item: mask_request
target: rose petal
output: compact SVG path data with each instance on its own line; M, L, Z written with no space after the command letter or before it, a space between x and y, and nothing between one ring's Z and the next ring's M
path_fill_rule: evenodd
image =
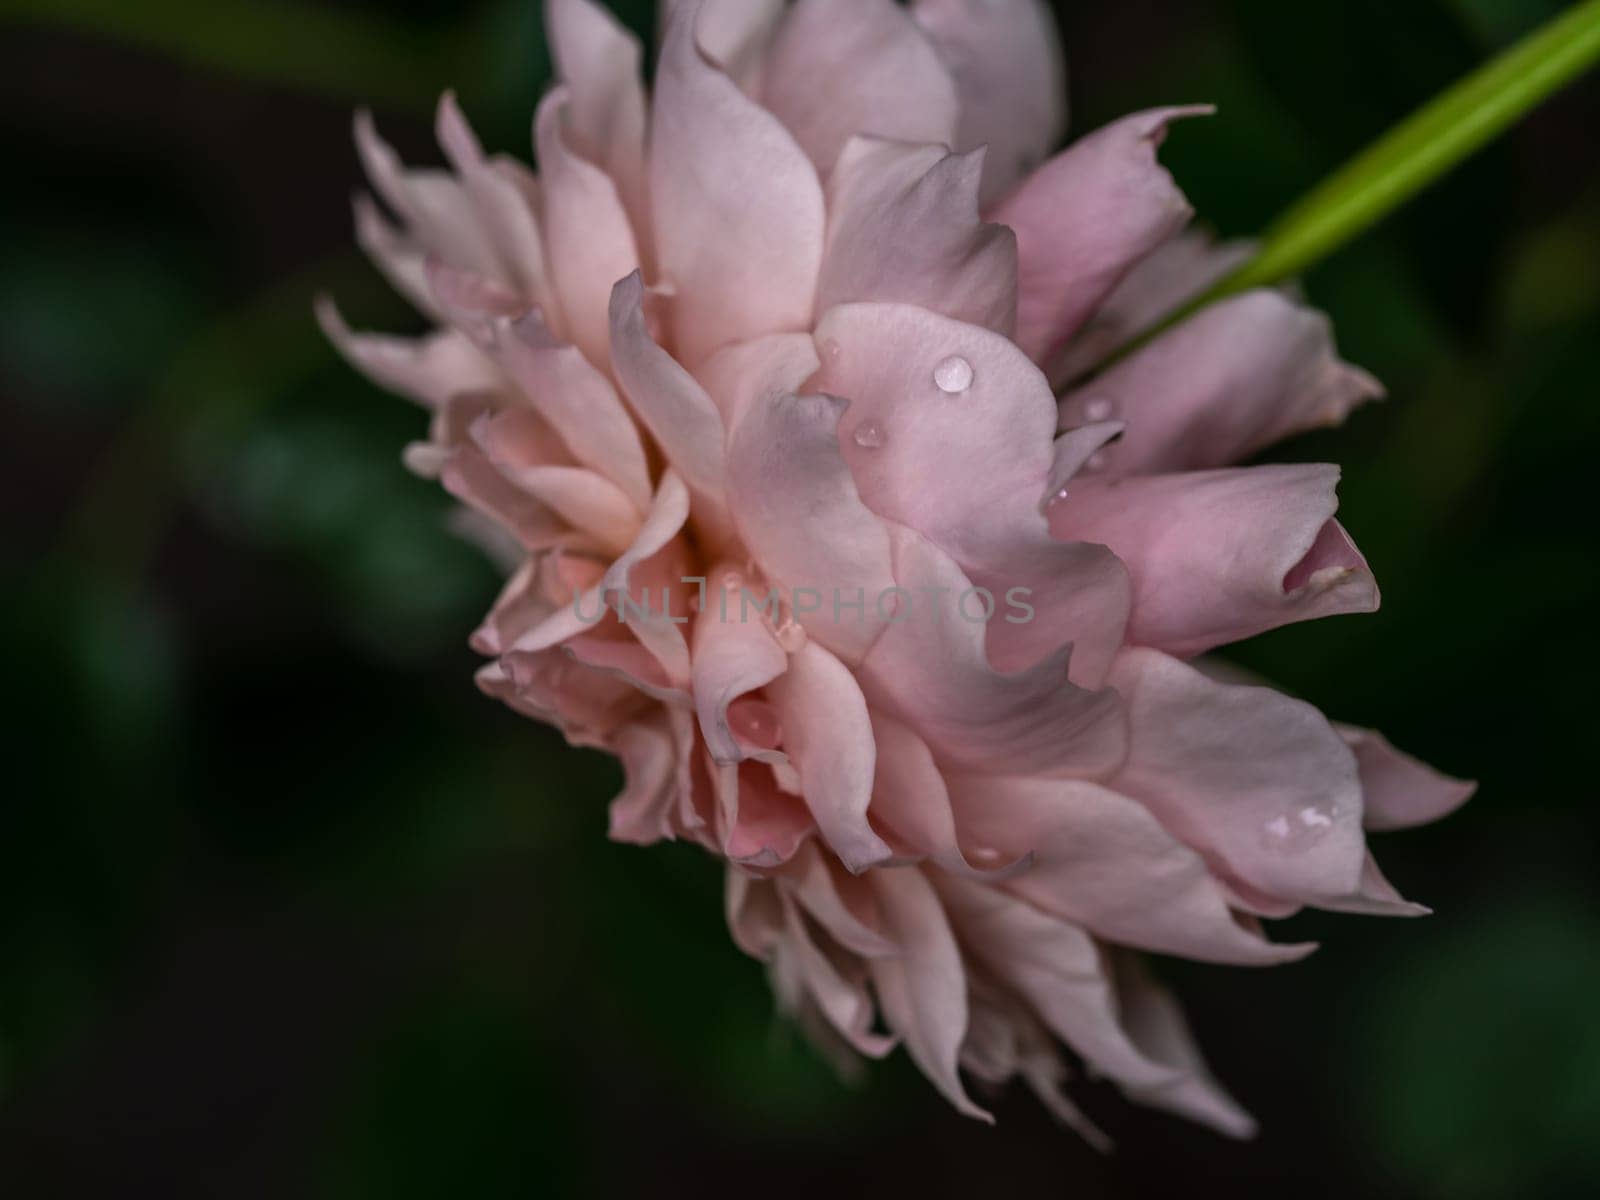
M1036 361L1047 363L1137 261L1186 225L1193 212L1166 171L1157 164L1155 153L1172 119L1211 112L1206 106L1152 110L1126 117L1083 138L1040 168L999 205L992 218L1016 230L1019 252L1018 344Z
M1059 31L1049 7L1040 0L989 0L985 4L964 0L915 0L911 12L931 37L953 76L960 99L960 119L954 146L960 150L988 147L981 202L989 205L1034 169L1064 135L1066 126L1066 80Z
M1080 476L1065 499L1050 506L1050 532L1066 540L1104 543L1125 564L1132 578L1133 604L1127 640L1185 657L1292 622L1343 613L1376 611L1380 598L1368 565L1335 520L1337 466L1293 464L1128 478L1107 484Z
M959 1076L958 1061L967 1026L967 984L961 956L938 896L921 871L912 867L876 871L871 878L890 938L902 948L899 956L871 959L868 964L883 1015L890 1028L902 1038L914 1062L961 1114L992 1124L994 1119L967 1097Z
M824 199L813 167L778 120L750 100L695 45L694 30L701 0L682 0L674 9L658 71L650 151L650 183L659 267L676 292L672 318L677 348L691 367L720 346L769 333L801 330L810 323L824 234Z
M885 625L877 601L895 588L888 533L881 521L862 504L839 450L836 428L843 402L824 396L787 396L772 402L748 406L728 445L728 506L743 540L768 580L781 589L795 609L793 617L809 635L848 662L859 662ZM804 591L815 596L815 608L796 601ZM860 611L845 607L860 599ZM807 536L794 536L802 526Z
M913 142L953 145L960 111L954 82L931 42L906 9L890 0L799 0L790 9L771 46L763 77L763 100L793 134L823 176L831 172L841 149L852 135L867 134Z
M1170 832L1251 886L1281 899L1313 902L1356 892L1365 857L1361 789L1354 755L1317 709L1267 688L1220 685L1177 660L1151 650L1131 649L1120 655L1110 678L1128 705L1129 731L1128 759L1109 786L1142 801Z
M1440 774L1418 760L1395 749L1379 732L1345 725L1335 726L1356 755L1364 798L1364 824L1369 831L1382 832L1405 829L1436 821L1452 813L1469 799L1476 789L1476 782L1459 780Z
M783 729L782 748L798 768L805 799L825 839L847 868L857 873L891 857L891 850L870 827L866 816L873 791L875 748L866 703L850 669L813 641L790 657L787 671L768 682L767 691Z
M1107 477L1216 467L1246 459L1271 443L1309 429L1338 425L1354 406L1383 393L1370 375L1337 360L1327 318L1272 291L1256 290L1209 306L1067 397L1061 403L1061 426L1071 428L1110 411L1127 426L1122 440L1105 456Z
M540 102L535 124L544 195L546 248L553 282L573 340L595 366L604 367L610 360L610 304L614 285L636 271L640 259L629 222L614 184L603 170L568 150L562 128L568 106L568 89L559 86Z
M978 189L984 161L983 150L953 156L940 147L857 137L847 142L829 182L829 228L817 299L820 312L853 301L888 301L914 305L1009 336L1015 327L1017 279L1016 236L1006 227L982 223L978 215Z

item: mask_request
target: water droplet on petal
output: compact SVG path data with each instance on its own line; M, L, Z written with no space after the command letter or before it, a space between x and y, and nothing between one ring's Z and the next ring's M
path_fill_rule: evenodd
M735 700L727 709L727 719L730 730L739 742L765 749L775 749L781 744L782 730L776 710L765 701L747 696Z
M1097 451L1086 460L1083 469L1087 472L1097 472L1103 470L1107 464L1107 455L1103 452Z
M1270 819L1263 825L1263 840L1269 848L1285 853L1300 853L1309 850L1323 839L1335 824L1335 814L1331 809L1317 805L1306 805L1293 812L1281 814Z
M934 380L938 388L946 394L959 394L969 390L974 378L974 371L970 361L958 355L952 355L941 361L934 369Z
M1054 493L1050 498L1046 507L1052 507L1067 500L1069 496L1069 489L1063 486Z
M774 636L782 649L789 654L795 654L804 648L807 642L807 636L803 627L791 617L784 619L774 632Z
M1085 401L1083 409L1086 419L1091 422L1099 422L1109 419L1115 411L1115 403L1107 397L1097 396Z
M853 435L853 439L857 445L865 449L876 449L882 447L886 441L886 435L882 427L877 421L868 419L862 422L856 426Z

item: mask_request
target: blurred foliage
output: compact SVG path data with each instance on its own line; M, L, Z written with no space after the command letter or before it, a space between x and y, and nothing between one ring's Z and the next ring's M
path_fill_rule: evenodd
M879 1183L944 1196L1012 1184L1091 1195L1165 1196L1202 1178L1239 1196L1567 1197L1598 1187L1596 816L1589 766L1600 576L1589 475L1600 437L1600 193L1593 85L1571 95L1304 280L1309 297L1333 314L1345 354L1385 379L1392 399L1274 455L1344 462L1343 515L1386 586L1382 614L1282 630L1239 649L1238 660L1483 786L1473 805L1437 829L1381 840L1390 877L1439 913L1424 923L1305 917L1283 931L1325 942L1307 963L1264 974L1169 963L1218 1071L1264 1119L1260 1142L1238 1147L1084 1087L1084 1103L1124 1144L1104 1161L1053 1127L1025 1097L1004 1100L993 1132L953 1118L899 1057L847 1088L774 1015L761 971L727 942L718 868L692 849L615 847L603 837L616 766L480 698L464 640L496 588L490 564L448 530L448 504L397 461L423 416L356 379L316 334L309 297L331 289L358 325L415 327L348 250L348 105L369 99L408 156L430 159L430 97L453 84L490 145L526 156L530 110L549 69L532 4L0 1L12 184L0 198L0 373L8 403L0 617L10 635L9 792L0 815L0 1184L5 1195L315 1196L809 1194ZM1220 115L1176 129L1162 153L1207 221L1228 237L1255 232L1329 169L1454 76L1559 8L1544 0L1145 3L1061 6L1080 130L1137 105L1212 98ZM617 7L647 34L649 4Z

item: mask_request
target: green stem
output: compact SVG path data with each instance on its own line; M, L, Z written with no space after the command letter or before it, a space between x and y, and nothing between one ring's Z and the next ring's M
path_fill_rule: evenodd
M1600 57L1600 0L1582 0L1429 102L1295 203L1265 232L1256 256L1113 357L1118 359L1153 335L1214 301L1251 288L1278 284L1306 270L1359 235L1476 151L1545 99L1577 78Z
M0 20L10 23L69 28L138 45L201 68L332 96L337 99L429 111L440 90L456 80L469 38L428 33L366 12L300 0L223 0L198 6L191 0L0 0Z

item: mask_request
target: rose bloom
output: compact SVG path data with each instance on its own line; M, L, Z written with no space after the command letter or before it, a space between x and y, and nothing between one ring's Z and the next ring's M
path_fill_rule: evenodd
M1335 515L1336 466L1228 466L1288 435L1337 422L1380 387L1336 356L1326 320L1272 289L1220 301L1095 374L1096 365L1247 254L1186 230L1192 212L1154 154L1170 123L1205 108L1156 109L1117 121L1047 158L1064 129L1063 71L1051 16L1037 0L679 0L667 14L652 100L642 90L640 43L593 0L547 0L545 17L560 81L539 105L533 132L540 173L482 151L451 96L439 107L438 136L452 170L405 169L362 115L357 146L382 205L357 202L358 236L377 264L439 327L417 341L352 333L326 301L319 312L331 339L372 379L425 405L432 427L406 461L450 490L514 569L472 643L489 659L477 680L488 695L622 761L627 785L610 809L611 836L627 843L688 839L724 861L732 938L766 965L780 1006L841 1064L903 1047L960 1112L987 1119L966 1088L1021 1078L1062 1120L1099 1139L1063 1093L1070 1054L1133 1098L1244 1136L1254 1123L1209 1075L1172 997L1144 969L1141 950L1246 966L1289 962L1314 948L1269 942L1260 922L1310 908L1414 915L1377 869L1363 836L1439 818L1470 794L1366 731L1332 724L1310 705L1193 660L1208 650L1292 621L1376 608L1374 577Z

